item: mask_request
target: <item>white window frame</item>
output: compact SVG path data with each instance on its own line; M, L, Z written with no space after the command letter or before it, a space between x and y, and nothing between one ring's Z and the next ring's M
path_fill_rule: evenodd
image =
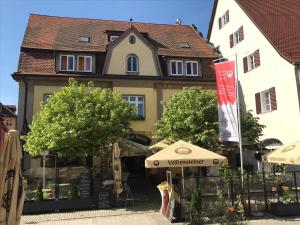
M198 61L185 61L185 71L187 76L195 76L199 76L199 69L198 65L199 67ZM187 71L187 63L191 63L191 74L188 74ZM197 67L197 74L195 75L193 69L193 64L196 63Z
M183 74L184 69L183 66L184 64L182 60L170 60L170 64L169 62L170 66L170 75L178 76L182 76ZM177 73L173 74L172 71L172 62L175 62L176 67L176 71ZM181 63L182 67L181 66L182 70L182 73L178 73L178 67L178 63Z
M229 21L228 22L226 15L226 11L225 14L224 13L221 17L221 27L222 27L228 23Z
M92 56L80 55L78 55L77 58L77 71L82 72L92 72L93 68L92 69L93 64L92 62L93 58ZM80 70L79 67L79 58L82 57L84 58L84 70ZM90 70L87 70L86 67L87 63L86 65L86 58L90 58Z
M233 44L234 46L241 42L240 32L239 29L233 33Z
M139 71L139 61L137 56L132 54L131 54L127 56L126 61L126 72L129 73L138 73ZM129 58L130 58L132 57L136 58L136 63L137 63L136 67L136 71L132 70L130 72L128 69L128 62ZM132 65L131 66L133 70L133 62L134 61L131 61Z
M142 104L141 103L138 99L140 97L144 98L143 99L143 103L142 101L143 107L143 116L141 116L141 118L145 118L145 96L143 95L128 95L124 94L123 96L122 94L122 99L127 102L128 102L129 106L130 104L134 104L137 110L136 112L136 116L140 117L140 115L138 115L138 104ZM135 101L131 101L130 99L131 97L135 97ZM124 100L124 97L127 97L128 99L129 100Z
M118 38L120 36L115 35L111 35L110 38L110 42L112 42Z
M271 112L272 110L271 102L271 98L269 89L265 90L260 93L261 106L261 110L263 114L264 113ZM267 97L264 95L268 94L268 96Z
M60 55L60 71L74 71L75 69L75 57L74 55L70 55L62 54L64 55ZM67 68L66 70L62 69L62 57L63 57L66 56L67 58ZM69 58L73 58L73 68L71 69L68 68L69 64Z
M3 122L5 126L12 126L13 122L12 123L12 119L5 119Z
M250 71L256 68L255 59L255 53L253 53L247 56L248 71ZM253 58L253 62L252 60Z

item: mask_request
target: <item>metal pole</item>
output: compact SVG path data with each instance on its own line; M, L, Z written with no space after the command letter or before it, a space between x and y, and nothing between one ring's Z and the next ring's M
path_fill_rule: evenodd
M45 155L43 155L43 193L45 190L45 182L46 184L45 175Z
M244 181L243 174L244 176L243 160L242 143L241 127L240 112L239 96L238 77L238 73L237 58L237 54L235 54L235 59L236 81L236 97L237 95L236 101L237 107L238 119L238 123L239 141L239 147L240 155L241 173L241 178L242 190L244 186Z
M234 205L234 198L233 183L233 178L231 175L230 181L231 195L231 203L233 207Z
M184 169L182 166L182 185L183 197L185 194L185 190L184 177Z
M267 192L265 178L264 161L263 163L262 161L262 168L263 182L264 194L265 206L266 212L268 209L267 196Z
M294 178L295 191L297 203L299 203L298 194L298 189L297 191L298 187L297 189L297 183L296 172L295 171L293 172Z
M59 173L57 166L57 156L55 156L55 199L58 199L59 197L59 189L58 178L59 176L58 171Z
M251 213L251 202L250 191L250 187L249 174L247 174L247 185L248 199L248 210L249 216Z

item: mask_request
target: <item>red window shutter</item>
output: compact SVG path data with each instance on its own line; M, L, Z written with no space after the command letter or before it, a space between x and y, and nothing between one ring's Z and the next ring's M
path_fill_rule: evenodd
M260 93L256 93L255 95L256 109L256 113L259 114L261 113L261 102Z
M259 49L255 51L254 55L255 63L255 67L261 66L260 65L260 58Z
M61 68L59 69L63 70L67 70L67 56L61 56Z
M248 64L247 57L244 57L243 60L244 73L248 72Z
M223 28L222 27L221 18L220 16L218 20L219 25L219 29Z
M230 38L230 48L234 47L233 46L233 34L231 34L229 38Z
M242 25L239 29L239 31L240 41L244 40L244 34L243 27Z
M271 106L271 110L274 111L272 110L277 110L277 106L276 95L275 87L273 87L269 89L270 96Z
M226 21L229 22L229 10L227 10L226 13Z

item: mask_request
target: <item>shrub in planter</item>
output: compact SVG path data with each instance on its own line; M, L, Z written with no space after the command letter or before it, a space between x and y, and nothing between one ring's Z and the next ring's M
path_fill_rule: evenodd
M300 215L300 203L296 203L296 200L294 195L289 191L283 191L280 197L279 198L279 202L275 203L271 203L271 211L273 215L280 216L296 216Z
M35 196L37 201L41 201L44 200L43 188L41 184L39 183L38 183L36 192L36 196Z
M79 197L77 184L73 182L74 183L71 183L69 192L68 193L69 199L78 199Z
M201 224L201 216L202 204L202 200L201 189L199 188L194 188L192 193L191 196L191 201L190 205L191 213L191 224Z
M229 201L225 199L222 191L218 189L217 194L217 199L211 209L211 213L209 217L211 223L217 223L223 225L244 225L248 222L245 216L245 211L242 203L241 196L238 196L236 201L234 205L231 205Z

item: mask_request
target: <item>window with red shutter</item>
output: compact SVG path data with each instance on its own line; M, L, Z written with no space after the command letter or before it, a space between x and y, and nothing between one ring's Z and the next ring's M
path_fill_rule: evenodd
M240 41L244 40L244 32L243 27L242 25L239 29L239 31Z
M232 33L229 37L230 41L230 48L232 48L234 44L233 35Z
M275 87L273 87L269 89L270 96L271 106L271 110L274 111L272 110L277 110L277 106L276 95Z
M229 21L229 10L227 10L226 13L226 23L230 22Z
M244 73L247 73L248 71L248 62L247 57L244 57L243 59L243 63Z
M229 10L227 10L221 17L220 16L218 20L219 24L219 29L220 29L226 24L229 22Z
M256 114L260 114L261 112L261 100L260 93L256 93L255 95L256 109Z
M255 64L255 68L259 66L260 66L260 58L259 49L254 52Z

